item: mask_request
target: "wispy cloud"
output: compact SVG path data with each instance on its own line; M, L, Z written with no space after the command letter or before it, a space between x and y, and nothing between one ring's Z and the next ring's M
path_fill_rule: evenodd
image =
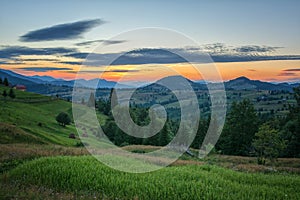
M101 54L97 53L80 52L76 49L59 47L55 48L32 48L24 46L3 46L0 50L0 56L1 64L25 64L21 62L30 61L29 55L39 56L42 55L50 55L55 56L55 60L51 60L55 63L74 65L101 66L114 65L143 64L165 64L193 62L196 63L221 62L240 62L257 61L280 60L300 60L300 55L279 55L254 53L253 52L272 52L277 47L262 47L261 48L256 47L249 51L252 53L240 53L235 50L243 47L236 47L234 48L218 43L214 45L205 46L204 50L198 47L174 48L149 48L135 49L128 52L106 53ZM291 70L297 71L300 69L288 69ZM26 55L23 61L22 55ZM31 60L34 61L35 57ZM245 46L242 48L246 49Z
M82 65L82 62L78 61L60 61L56 63L60 63L63 64L76 65Z
M21 61L27 61L25 62L29 61L36 62L43 61L47 61L52 62L59 61L59 59L49 58L21 58L23 59L19 58L21 59L17 59Z
M263 45L248 45L238 46L236 47L227 45L223 43L214 43L212 44L202 45L201 48L195 49L193 50L201 50L208 53L212 55L233 55L238 56L236 55L241 55L245 56L246 55L251 56L256 55L260 56L267 55L269 55L274 53L279 49L284 47L279 47Z
M106 45L109 45L118 44L126 42L126 40L105 40L102 42Z
M24 46L2 46L4 47L0 48L0 58L7 59L15 59L19 56L26 55L60 55L73 53L77 52L77 50L73 48L55 47L57 48L32 48Z
M232 53L232 47L228 46L223 43L215 43L211 44L208 44L204 45L203 44L201 48L189 48L189 50L195 51L199 51L199 50L212 54L227 54Z
M297 74L293 72L283 72L285 71L281 72L276 76L296 76Z
M84 33L90 30L95 27L105 23L106 22L101 19L94 19L90 20L87 20L79 21L71 23L66 23L52 26L36 30L31 31L27 33L24 35L20 36L20 41L27 42L51 41L56 40L63 40L80 38Z
M286 69L282 71L291 72L300 72L300 68L296 68L294 69Z
M245 45L247 46L236 47L238 48L233 48L233 52L234 51L238 53L272 53L276 52L276 50L281 48L283 47L276 47L268 46L262 45L264 46L252 45Z
M27 71L40 72L56 71L68 70L72 70L72 68L67 68L51 67L26 67L22 68L17 68L20 69Z
M91 45L95 43L103 43L105 45L109 45L118 44L126 42L126 40L91 40L93 41L88 41L77 43L74 44L77 46L87 46Z
M114 69L116 70L111 70L105 71L106 73L113 72L123 73L130 72L138 72L141 70L136 70L122 69Z
M164 49L160 48L156 49L145 48L141 49L136 49L128 52L100 54L91 53L93 54L83 53L78 52L66 55L74 58L78 58L85 59L84 64L93 66L114 65L139 64L158 64L179 63L192 62L196 63L219 62L240 62L257 61L280 60L300 60L300 55L271 55L255 53L242 53L238 53L232 50L227 50L220 45L219 44L218 50L213 50L214 46L210 48L211 52L209 53L199 48L184 48ZM257 50L265 52L268 50ZM210 57L206 55L210 55Z
M80 73L128 73L135 72L139 72L142 70L138 70L134 69L133 70L127 69L115 69L113 70L80 70ZM65 72L72 73L76 73L79 71L67 71Z
M278 75L279 76L298 76L299 71L300 73L300 68L292 68L290 69L285 69L281 71Z

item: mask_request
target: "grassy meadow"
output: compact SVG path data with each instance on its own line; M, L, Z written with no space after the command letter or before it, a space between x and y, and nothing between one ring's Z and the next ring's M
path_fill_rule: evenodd
M300 177L296 177L292 175L268 174L244 173L230 170L210 165L205 165L199 166L195 165L177 166L168 167L158 171L144 174L133 174L116 171L98 162L92 156L70 157L63 157L41 158L24 164L12 170L5 175L3 184L11 184L10 187L22 185L34 185L54 189L58 192L68 192L76 194L88 194L93 196L98 199L299 199Z
M126 173L114 170L99 162L83 147L79 145L81 140L68 138L70 133L78 134L73 123L65 127L59 126L55 119L57 113L66 112L71 116L71 103L60 99L15 90L16 95L15 99L0 97L1 106L0 111L0 199L296 199L300 199L300 159L292 158L279 158L276 163L268 163L264 166L257 165L255 157L228 156L212 154L202 160L185 154L170 166L154 172L139 174ZM139 145L121 147L125 150L136 153L146 153L158 149L159 147ZM98 118L102 124L106 117L98 113ZM196 156L199 151L192 149L192 151ZM0 86L0 94L6 88Z

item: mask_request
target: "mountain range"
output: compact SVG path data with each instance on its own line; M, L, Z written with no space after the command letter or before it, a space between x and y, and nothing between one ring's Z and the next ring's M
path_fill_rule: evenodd
M71 80L57 79L50 76L40 76L36 75L32 76L25 76L14 72L9 70L0 69L0 78L4 79L6 77L12 85L16 85L18 84L25 85L29 91L40 93L42 92L36 92L36 88L39 87L38 91L42 90L43 88L51 86L62 87L73 87L75 83L75 80ZM76 86L80 87L95 88L111 88L115 87L122 88L128 88L131 87L124 84L120 84L113 81L108 81L104 79L93 79L89 80L81 79L77 79L76 82Z
M12 85L22 84L26 86L28 91L44 94L49 94L49 90L53 92L53 88L59 89L68 87L70 88L74 86L75 80L71 80L57 79L50 76L25 76L14 72L9 70L0 69L0 78L4 79L6 77ZM268 90L272 91L279 90L293 91L293 88L299 86L300 84L298 83L291 84L287 83L275 83L265 82L257 80L251 80L246 77L240 77L235 79L224 82L225 88L228 90ZM128 85L122 84L112 81L108 81L104 79L93 79L89 80L81 79L76 79L76 86L96 89L109 88L128 88L133 87ZM170 76L159 80L156 82L151 84L144 87L146 89L161 89L160 84L165 83L171 83L178 82L180 76ZM186 79L189 82L193 89L206 90L207 88L205 82L202 81L196 82ZM180 77L184 79L186 78Z

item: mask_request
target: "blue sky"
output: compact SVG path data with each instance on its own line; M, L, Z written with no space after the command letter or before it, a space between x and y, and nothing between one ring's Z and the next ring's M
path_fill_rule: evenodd
M84 35L85 39L104 39L109 38L121 32L140 27L161 27L173 29L177 31L182 32L191 37L200 44L204 44L220 42L230 45L246 45L253 44L286 47L280 51L285 54L298 54L300 51L300 14L299 10L300 6L300 1L239 1L235 0L223 1L198 1L194 0L180 1L173 0L159 1L158 0L150 1L133 0L129 1L101 1L91 0L83 1L69 0L61 1L57 0L49 1L34 0L18 1L5 0L0 2L0 22L1 32L0 43L3 45L19 45L18 37L32 30L57 24L77 21L85 19L93 19L100 18L108 22L107 23L92 30ZM54 46L58 44L51 42L46 46ZM71 42L63 41L67 46ZM41 44L29 44L35 46Z
M272 69L268 67L268 71L265 71L265 80L299 80L300 36L300 0L248 1L229 0L225 1L217 0L205 1L189 0L185 1L171 0L134 0L126 1L116 0L112 1L92 0L83 1L79 0L54 0L50 1L42 0L1 0L0 5L0 67L26 74L30 72L42 72L37 67L41 68L46 74L48 66L54 76L60 76L64 78L69 78L82 62L85 56L92 51L99 42L111 46L112 50L118 51L118 44L131 45L128 41L120 39L116 40L110 39L123 32L145 27L160 27L177 31L191 38L210 53L215 62L241 62L242 68L247 67L250 61L292 60L289 62L276 62L277 71L271 74ZM175 52L181 52L187 54L185 47L178 45L176 40L170 40L170 44L165 48L177 48ZM147 57L149 50L139 50L143 64L151 64L152 57ZM170 64L179 62L177 58L170 56ZM294 70L293 74L281 73L285 70ZM245 75L245 71L241 70L236 76ZM124 64L134 64L129 59ZM151 56L160 50L151 51ZM229 67L224 67L224 71L229 72ZM68 72L61 69L73 68ZM264 68L257 65L256 70ZM262 66L271 66L264 62ZM166 64L168 60L165 60L161 63ZM153 40L159 40L153 36Z

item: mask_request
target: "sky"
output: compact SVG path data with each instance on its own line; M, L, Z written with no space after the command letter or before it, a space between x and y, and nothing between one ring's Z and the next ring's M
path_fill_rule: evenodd
M243 1L233 0L223 1L219 0L205 1L189 0L185 1L169 0L161 1L157 0L105 1L89 0L85 1L69 0L60 1L26 0L22 1L12 0L1 0L0 5L0 68L11 70L26 75L48 75L58 78L70 79L79 78L89 79L99 77L116 81L121 79L125 81L149 81L169 75L175 71L193 80L199 80L205 77L196 74L190 62L207 72L207 79L213 80L215 71L211 69L211 65L204 66L201 62L201 56L203 52L211 57L213 63L224 80L228 80L241 76L247 76L248 78L274 82L291 82L300 81L300 1L296 0L278 1ZM133 31L146 27L155 27L162 30L168 30L150 34L149 32ZM194 43L184 42L175 33L182 35L190 39ZM107 61L98 60L120 58L109 67ZM97 58L97 62L85 59L92 53ZM179 56L188 57L189 61Z

